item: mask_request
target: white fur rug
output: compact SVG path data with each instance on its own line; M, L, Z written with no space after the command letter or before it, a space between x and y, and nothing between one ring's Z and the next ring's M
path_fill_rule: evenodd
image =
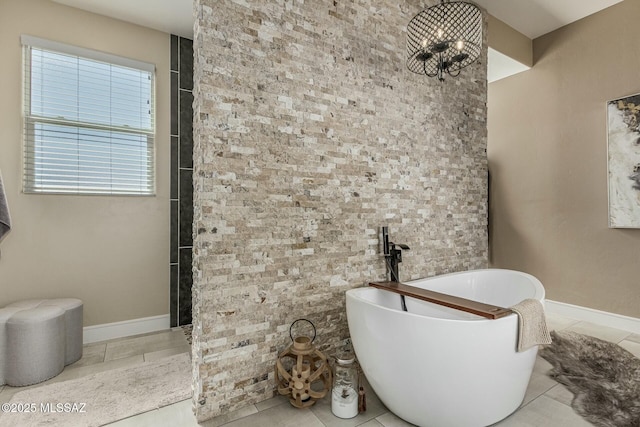
M10 410L20 410L20 412L7 412L5 403L0 420L0 427L36 427L45 426L88 427L100 426L187 399L191 396L191 363L189 355L185 353L130 367L106 371L81 378L43 386L16 393L8 404Z

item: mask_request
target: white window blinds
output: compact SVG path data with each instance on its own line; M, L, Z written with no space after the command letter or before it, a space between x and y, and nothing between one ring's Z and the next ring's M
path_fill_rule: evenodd
M151 195L155 192L154 163L154 69L153 65L94 51L61 44L28 36L21 36L24 47L24 192L29 193L115 194Z

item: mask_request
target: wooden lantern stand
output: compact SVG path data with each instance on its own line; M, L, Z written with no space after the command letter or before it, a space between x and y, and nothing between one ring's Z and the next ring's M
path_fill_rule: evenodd
M298 319L290 326L290 333L293 343L279 355L275 368L275 378L279 394L289 396L289 401L294 407L303 408L312 406L318 399L322 399L331 388L332 378L332 373L326 356L318 350L312 344L316 336L315 325L306 319ZM294 339L291 333L292 325L301 320L307 321L312 325L314 332L313 338L306 336L301 336ZM289 373L285 368L282 362L288 358L294 359L294 363ZM314 387L314 383L318 383L318 387ZM322 384L322 390L318 389Z

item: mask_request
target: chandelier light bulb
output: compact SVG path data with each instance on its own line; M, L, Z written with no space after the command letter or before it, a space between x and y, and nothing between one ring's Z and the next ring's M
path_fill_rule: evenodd
M464 42L462 40L458 40L456 43L456 48L458 51L462 51L464 47Z

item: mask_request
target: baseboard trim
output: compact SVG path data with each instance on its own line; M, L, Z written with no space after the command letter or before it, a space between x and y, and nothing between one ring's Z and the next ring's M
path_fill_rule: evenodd
M112 339L170 329L170 317L168 313L167 315L162 315L123 321L105 324L89 326L83 328L83 342L86 344Z
M548 312L582 321L586 321L600 325L628 331L633 333L640 334L640 319L636 318L603 311L550 300L545 300L545 308Z

